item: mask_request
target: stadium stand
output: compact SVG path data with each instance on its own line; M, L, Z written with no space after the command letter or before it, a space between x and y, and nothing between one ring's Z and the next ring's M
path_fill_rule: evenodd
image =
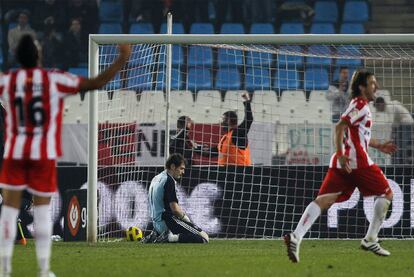
M215 89L223 91L224 90L239 90L241 87L241 79L240 74L237 68L238 67L226 67L224 68L219 68L216 74L215 83Z
M154 34L154 29L152 23L133 23L130 25L129 32L131 34Z
M288 90L297 89L301 88L301 86L298 72L296 70L292 70L278 69L274 74L273 78L274 82L273 81L273 86L275 90Z
M313 22L323 22L336 23L338 20L338 7L336 2L332 1L316 1L314 5L314 10L315 14L313 18Z
M190 33L193 34L214 34L214 26L210 23L193 23L190 28Z
M247 68L247 71L245 77L245 89L249 91L260 90L270 90L271 88L271 78L270 71L265 67L256 67L252 68Z
M277 121L275 115L278 113L277 108L278 102L276 93L272 90L256 90L253 95L252 102L252 107L254 118L257 118L258 121L268 123L274 123Z
M198 111L193 115L193 119L197 122L206 123L217 123L220 121L220 117L222 113L222 104L220 92L216 90L201 90L198 91L195 103L195 111Z
M209 69L203 68L191 68L188 70L187 79L187 88L192 91L194 92L197 90L207 90L211 88L213 83L211 71Z
M123 17L124 13L123 10L123 6L121 2L111 1L102 1L99 8L99 18L101 22L116 22L120 23L123 22Z
M250 28L250 33L253 34L273 34L274 32L274 28L272 24L268 23L253 23Z
M365 33L365 29L362 23L343 23L340 28L340 33L343 34L363 34Z
M162 91L158 91L152 90L148 91L142 91L138 107L138 117L137 119L139 123L152 123L163 122L165 118L166 110L164 95Z
M119 34L123 33L122 31L122 27L120 23L101 23L99 27L99 34Z
M189 50L188 59L188 66L191 67L200 66L207 67L211 68L213 65L213 54L212 49L208 47L196 46L190 46L188 52Z
M369 19L369 10L368 3L365 1L346 1L344 5L343 18L343 22L356 22L363 23L368 21Z
M316 90L327 90L329 86L329 77L328 72L326 69L319 67L315 67L317 68L310 68L306 69L304 76L304 87L305 91Z
M311 34L334 34L335 32L335 28L333 24L331 23L315 23L313 24L312 25L310 31Z

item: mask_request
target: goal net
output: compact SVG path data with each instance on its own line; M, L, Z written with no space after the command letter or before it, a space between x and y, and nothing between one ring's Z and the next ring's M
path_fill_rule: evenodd
M381 141L392 140L398 145L398 152L390 157L370 148L370 156L383 169L394 193L394 200L379 235L386 238L411 238L414 224L413 130L411 113L413 108L412 85L414 44L370 43L336 44L312 43L283 43L283 39L273 39L279 44L256 44L254 36L239 44L214 43L214 37L207 43L184 43L172 45L171 62L169 64L167 44L134 44L132 55L126 67L97 94L98 134L97 174L98 178L98 239L108 239L122 236L122 231L131 226L137 226L148 232L153 228L148 211L147 192L152 178L163 170L165 159L165 145L177 132L177 120L183 116L191 117L193 124L186 132L193 144L203 145L202 151L195 150L190 154L191 162L176 189L180 204L192 220L214 238L278 238L294 228L305 208L316 196L334 151L333 132L335 124L348 103L349 81L356 68L365 68L375 74L380 86L376 105L370 103L373 120L372 137ZM356 189L351 198L346 202L335 204L318 219L307 236L313 238L361 238L365 233L373 213L373 197L363 198ZM241 95L246 91L250 94L253 122L248 132L249 143L252 166L218 166L216 154L208 148L217 146L223 134L220 124L222 114L227 111L236 111L240 125L247 114ZM98 44L98 55L95 59L99 72L108 67L117 55L117 37L113 36L110 44Z

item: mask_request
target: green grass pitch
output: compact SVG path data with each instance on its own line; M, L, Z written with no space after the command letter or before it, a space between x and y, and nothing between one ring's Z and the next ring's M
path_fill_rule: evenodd
M288 260L283 240L213 240L208 244L201 245L191 244L157 244L145 245L134 242L122 242L100 243L96 244L60 242L53 245L52 269L58 277L103 276L235 276L351 276L414 276L414 240L386 240L381 244L392 253L390 257L380 257L359 249L359 241L353 240L304 240L301 246L301 263L293 264ZM34 244L31 240L27 246L16 245L13 263L14 272L13 276L36 276L36 266Z

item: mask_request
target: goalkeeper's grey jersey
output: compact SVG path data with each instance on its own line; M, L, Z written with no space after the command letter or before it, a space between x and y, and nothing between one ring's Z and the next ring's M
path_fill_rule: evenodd
M164 212L171 213L169 203L174 202L178 202L175 189L176 181L167 172L167 170L165 170L159 174L152 179L149 190L149 203L150 215L155 229L158 233L162 233L168 229L162 217Z

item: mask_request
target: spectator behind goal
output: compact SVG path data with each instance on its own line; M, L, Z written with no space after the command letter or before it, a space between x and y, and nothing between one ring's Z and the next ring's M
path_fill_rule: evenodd
M39 276L55 276L50 270L50 265L52 224L50 206L51 195L57 191L56 159L61 155L61 134L63 98L84 91L99 89L112 79L128 60L131 52L130 45L120 45L118 58L104 71L96 77L88 79L65 72L53 70L46 70L39 67L41 55L31 35L23 35L16 48L16 60L21 64L21 68L6 73L0 76L0 95L6 110L6 138L3 164L0 175L0 186L3 190L3 205L0 217L0 258L2 262L0 269L0 276L10 276L12 269L11 264L16 232L16 223L23 191L26 189L33 194L34 214L34 227L36 235L36 251L39 269Z

